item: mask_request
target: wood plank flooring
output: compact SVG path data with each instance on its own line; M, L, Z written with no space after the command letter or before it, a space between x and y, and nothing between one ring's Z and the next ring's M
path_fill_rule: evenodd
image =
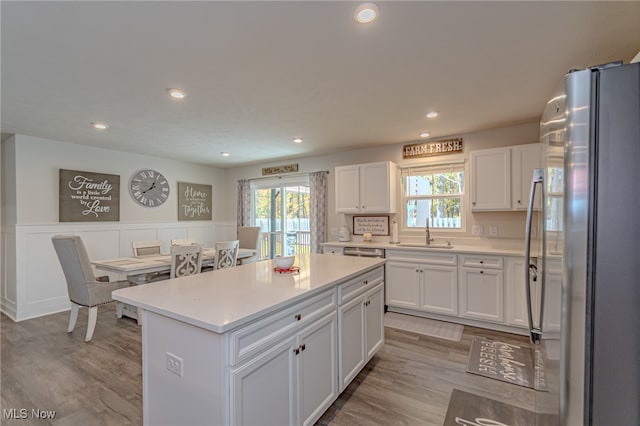
M67 312L15 323L2 314L0 321L1 341L0 376L1 398L0 423L4 425L142 425L141 330L133 319L115 319L114 304L99 309L97 326L92 342L84 344L87 316L86 309L81 309L75 332L66 334L68 319ZM462 341L456 342L385 328L386 344L324 415L318 420L318 425L344 426L349 425L443 425L451 391L455 388L512 404L533 411L534 390L466 373L467 355L473 336L482 336L525 345L529 344L526 337L465 326ZM55 410L55 419L39 419L32 417L32 409ZM20 408L28 410L26 419L8 419L13 408L14 417L21 416Z

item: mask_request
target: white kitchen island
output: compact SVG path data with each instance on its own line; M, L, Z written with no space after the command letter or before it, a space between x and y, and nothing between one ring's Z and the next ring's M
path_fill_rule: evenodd
M313 254L297 256L295 264L301 270L296 273L277 273L271 260L118 290L113 293L113 298L141 308L143 319L142 333L143 375L143 416L145 425L278 425L313 424L331 404L384 343L383 320L384 298L384 260Z

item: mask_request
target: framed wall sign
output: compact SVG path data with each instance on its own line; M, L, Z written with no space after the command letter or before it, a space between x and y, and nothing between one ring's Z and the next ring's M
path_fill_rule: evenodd
M454 154L463 152L463 138L455 138L457 139L452 139L428 142L404 145L402 150L403 158L404 159L427 157L442 155Z
M59 169L59 222L107 221L119 221L120 185L120 176L109 174L63 169Z
M178 221L212 220L212 185L201 184L182 182L178 182Z
M370 233L373 235L389 235L389 216L353 216L353 235L362 235L365 233Z

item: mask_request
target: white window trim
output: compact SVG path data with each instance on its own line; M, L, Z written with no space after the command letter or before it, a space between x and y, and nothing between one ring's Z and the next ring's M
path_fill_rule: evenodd
M456 233L466 233L468 194L467 188L469 188L467 162L464 158L455 160L444 162L418 164L403 166L399 167L399 187L398 195L400 207L399 215L401 215L399 222L401 226L400 232L404 234L415 235L424 233L424 228L411 228L406 226L406 197L404 191L404 178L407 174L407 171L423 169L428 171L449 168L453 166L462 165L462 170L464 174L464 192L460 195L461 203L460 209L461 211L461 228L431 228L431 232ZM447 196L439 197L433 197L429 196L424 199L445 198Z

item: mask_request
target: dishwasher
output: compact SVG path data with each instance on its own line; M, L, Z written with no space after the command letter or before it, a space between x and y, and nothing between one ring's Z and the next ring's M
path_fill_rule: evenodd
M351 247L345 247L343 253L344 256L370 257L375 258L385 258L385 249L375 248Z

